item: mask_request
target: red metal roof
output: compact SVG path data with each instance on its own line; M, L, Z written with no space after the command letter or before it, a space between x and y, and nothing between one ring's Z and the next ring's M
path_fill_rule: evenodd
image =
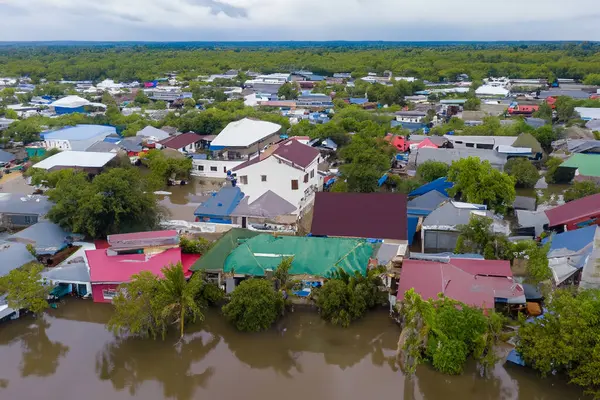
M117 242L126 241L137 240L152 239L165 238L176 237L179 233L175 230L162 230L160 231L141 232L122 234L115 234L107 236L107 241L109 244Z
M409 149L410 145L410 143L404 138L406 137L395 135L390 135L388 134L385 138L386 141L390 142L392 146L394 146L397 150L401 152L405 152Z
M289 139L279 144L279 145L273 154L282 158L300 167L305 168L309 166L320 154L319 150L310 146L303 144L296 140Z
M106 249L94 250L87 250L86 253L90 269L91 283L121 283L130 281L132 275L140 273L142 271L148 271L158 276L162 276L161 268L183 261L182 260L181 248L174 248L155 255L135 254L108 256ZM184 272L189 271L189 266L184 266Z
M439 293L443 293L445 296L472 306L484 308L494 308L495 299L510 299L525 302L523 287L508 277L492 277L475 275L467 272L453 264L455 259L450 263L444 263L416 260L405 260L403 263L397 298L402 300L406 291L412 288L425 299L436 299Z
M407 240L407 196L399 193L342 193L316 192L311 232L313 235L403 240Z
M550 227L567 224L569 223L583 221L587 219L600 214L600 194L596 194L594 195L588 196L545 211L548 218Z
M504 260L490 260L453 258L449 260L451 264L472 275L488 275L509 277L513 277L510 265L510 261Z
M180 149L185 147L193 143L195 143L203 139L203 137L193 132L187 132L189 133L184 133L176 136L167 138L160 141L159 143L166 147L173 149Z
M417 145L417 148L439 148L439 146L434 143L429 139L431 138L427 138L421 142Z

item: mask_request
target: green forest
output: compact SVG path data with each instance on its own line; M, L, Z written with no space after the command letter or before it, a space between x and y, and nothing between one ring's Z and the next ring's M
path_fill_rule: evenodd
M52 81L63 79L72 80L100 80L107 78L123 81L156 79L169 71L177 71L184 79L236 69L243 71L249 70L266 73L305 69L319 74L330 75L337 72L351 72L355 77L371 72L383 73L388 70L399 76L413 76L435 82L455 79L456 75L466 73L476 80L488 76L506 76L524 78L574 78L592 84L600 84L600 43L562 43L448 44L444 46L399 44L353 46L317 44L310 46L232 45L209 45L204 44L172 45L166 44L72 45L0 46L0 76L29 76L35 81L43 78Z

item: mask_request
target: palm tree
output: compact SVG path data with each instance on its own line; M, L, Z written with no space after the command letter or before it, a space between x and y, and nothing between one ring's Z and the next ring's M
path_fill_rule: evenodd
M204 316L199 305L196 303L195 299L203 284L202 281L197 274L187 281L183 270L182 264L171 265L162 269L164 277L160 282L161 288L160 295L164 297L164 306L162 312L163 318L174 323L180 322L180 337L182 338L184 334L184 327L186 316L194 322L198 319L203 320Z

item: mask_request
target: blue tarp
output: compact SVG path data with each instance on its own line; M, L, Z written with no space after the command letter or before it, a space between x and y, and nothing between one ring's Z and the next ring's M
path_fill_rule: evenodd
M554 250L563 249L565 248L571 251L576 252L582 249L594 240L597 225L591 226L575 230L569 231L554 235L548 238L544 239L542 243L544 244L551 240L550 253Z
M447 189L452 188L454 183L446 181L446 177L441 177L420 187L409 193L409 197L418 196L425 194L433 190L435 190L444 195L448 197Z
M85 113L84 107L82 106L80 107L73 108L59 107L55 107L55 110L56 114L61 115L75 113Z
M387 174L384 174L378 181L378 186L380 187L386 182L388 177Z
M508 362L510 362L521 366L525 366L525 363L516 350L511 350L506 360Z
M416 232L419 219L418 217L409 216L407 219L408 240L410 246L411 245L412 245L414 237Z

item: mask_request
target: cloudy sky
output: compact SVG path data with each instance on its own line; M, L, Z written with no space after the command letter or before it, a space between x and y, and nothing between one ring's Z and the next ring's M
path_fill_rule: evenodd
M518 1L480 0L182 0L0 0L0 41L33 40L142 40L152 41L277 40L441 40L600 40L600 0L532 0Z

